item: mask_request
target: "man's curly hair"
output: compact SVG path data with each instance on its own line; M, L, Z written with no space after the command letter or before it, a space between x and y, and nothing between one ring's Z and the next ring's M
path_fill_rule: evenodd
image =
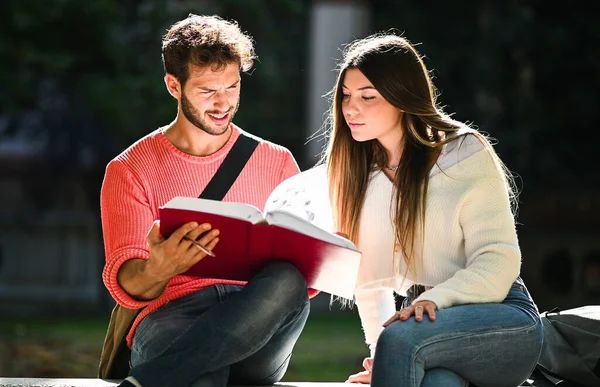
M250 70L256 57L252 38L241 30L236 22L225 20L218 16L202 16L191 14L188 17L176 23L170 27L162 42L162 59L165 72L176 77L181 84L185 84L189 76L189 64L201 67L211 66L215 69L220 69L231 63L239 64L240 70L246 72Z

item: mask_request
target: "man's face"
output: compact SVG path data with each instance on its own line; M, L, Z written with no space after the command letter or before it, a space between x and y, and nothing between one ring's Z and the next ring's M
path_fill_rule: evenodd
M182 112L187 120L200 129L211 135L221 135L227 130L239 106L240 86L240 71L238 63L232 63L214 72L211 67L202 68L195 66L190 66L190 75L182 90L180 102Z

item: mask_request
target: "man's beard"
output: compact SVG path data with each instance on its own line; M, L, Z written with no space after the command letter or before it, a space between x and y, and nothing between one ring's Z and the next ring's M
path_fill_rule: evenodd
M227 124L222 127L213 128L207 120L203 118L201 113L194 107L184 93L182 93L181 102L181 106L183 114L190 123L207 133L214 136L220 135L226 132L233 118L239 107L239 98L237 104L234 109L230 107L228 111L229 117ZM205 114L222 114L223 112L212 110L210 111L206 111Z

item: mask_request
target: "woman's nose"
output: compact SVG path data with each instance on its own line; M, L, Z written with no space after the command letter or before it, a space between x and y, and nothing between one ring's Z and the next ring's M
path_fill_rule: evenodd
M358 111L358 110L355 103L351 100L349 100L345 105L342 109L344 114L346 117L355 115Z

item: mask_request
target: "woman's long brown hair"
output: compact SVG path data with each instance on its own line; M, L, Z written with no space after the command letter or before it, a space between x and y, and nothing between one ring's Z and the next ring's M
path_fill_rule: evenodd
M370 176L374 170L380 170L388 165L388 158L384 149L377 140L359 142L354 140L342 112L342 87L346 71L353 68L360 70L384 98L402 112L401 125L404 132L401 142L402 154L393 182L394 188L394 198L391 204L395 229L396 244L402 252L408 270L415 270L415 245L418 235L422 243L429 175L438 158L442 145L458 137L471 133L480 138L505 176L509 193L514 198L511 177L485 136L467 125L451 118L436 105L437 94L428 72L420 56L415 49L405 38L391 34L377 34L350 44L345 50L336 84L333 90L329 120L331 127L327 147L324 154L329 180L329 188L337 231L347 234L354 243L358 243L358 231L361 213Z

